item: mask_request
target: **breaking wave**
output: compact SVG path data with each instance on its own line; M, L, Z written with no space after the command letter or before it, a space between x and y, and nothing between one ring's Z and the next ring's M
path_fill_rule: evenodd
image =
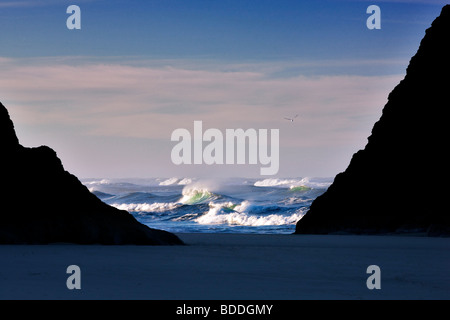
M210 203L210 208L207 213L195 219L196 223L208 225L217 224L222 224L246 226L276 226L294 224L303 216L304 212L295 212L289 215L283 214L263 214L264 212L275 211L274 208L259 206L252 204L247 201L242 202L239 206L229 202L228 203L216 204Z
M159 183L159 185L163 186L174 185L187 185L192 183L193 181L192 179L188 178L184 178L180 179L180 178L173 177L165 180Z
M220 197L219 196L209 191L208 189L204 188L191 187L187 187L183 189L182 193L182 197L179 201L180 203L189 205L193 205L207 202L218 199Z
M121 204L115 203L111 204L111 205L121 210L125 210L131 212L140 212L138 213L147 212L164 212L166 211L175 209L181 205L177 203L131 203L127 204L123 203Z
M331 183L331 179L314 178L258 179L251 179L231 178L223 180L203 180L172 177L173 178L133 179L88 179L83 182L89 190L104 202L119 209L128 211L140 222L149 226L173 232L232 232L255 233L293 233L296 223L306 213L313 200L325 191Z
M299 187L315 188L318 189L324 188L328 188L332 181L328 178L317 178L313 179L307 177L299 179L284 179L270 178L262 180L259 180L254 183L254 186L261 187L278 187L291 188L291 189Z

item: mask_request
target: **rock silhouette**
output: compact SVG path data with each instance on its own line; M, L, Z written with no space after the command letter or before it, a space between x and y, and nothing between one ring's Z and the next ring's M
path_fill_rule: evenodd
M450 5L446 5L426 33L415 56L411 59L405 77L390 94L379 121L375 123L365 148L355 153L347 169L336 176L334 181L327 191L313 202L308 212L297 224L295 234L360 233L422 232L432 236L450 235L450 214L448 209L447 192L448 143L449 139L447 112L450 106L450 82L449 78L450 70Z
M128 212L114 208L104 203L89 191L75 176L64 170L63 166L55 151L45 145L35 148L27 148L20 145L7 110L0 102L0 147L1 151L0 164L2 190L0 194L1 209L0 218L0 243L19 244L44 244L58 242L62 242L82 244L126 244L149 245L182 244L181 240L176 236L168 232L150 228L140 223Z

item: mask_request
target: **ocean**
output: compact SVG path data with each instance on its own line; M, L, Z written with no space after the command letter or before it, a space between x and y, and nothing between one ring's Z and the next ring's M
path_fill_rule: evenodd
M82 183L101 200L110 205L129 212L140 222L150 227L176 233L225 233L288 234L294 232L296 223L307 211L315 198L325 192L332 182L332 178L288 178L282 179L276 178L260 179L232 178L208 180L209 179L179 178L171 178L125 179L82 179Z

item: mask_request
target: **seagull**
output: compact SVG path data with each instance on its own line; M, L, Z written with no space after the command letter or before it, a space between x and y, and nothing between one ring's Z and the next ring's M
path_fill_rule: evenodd
M294 122L294 119L298 117L298 114L296 115L292 118L290 118L284 117L284 119L289 121Z

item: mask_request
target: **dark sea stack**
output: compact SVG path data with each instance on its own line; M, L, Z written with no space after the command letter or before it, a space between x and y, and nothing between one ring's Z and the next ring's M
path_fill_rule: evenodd
M0 194L0 244L43 244L61 242L83 244L102 244L169 245L182 244L181 240L173 234L168 232L150 228L140 223L127 211L119 210L104 203L89 191L75 176L64 170L63 166L55 151L48 147L27 148L20 145L7 110L0 102L0 145L1 151L0 162L1 182L2 188Z
M404 79L391 92L380 119L374 126L365 148L354 154L347 169L336 176L334 181L327 191L313 202L308 212L297 224L295 234L318 234L341 233L369 234L413 232L422 232L432 236L450 236L450 214L447 195L448 185L447 174L449 163L449 121L447 116L450 105L450 5L446 5L426 33L415 56L411 60Z
M0 103L1 107L0 108L0 146L3 150L8 151L18 148L19 142L15 132L13 123L10 118L7 109Z

